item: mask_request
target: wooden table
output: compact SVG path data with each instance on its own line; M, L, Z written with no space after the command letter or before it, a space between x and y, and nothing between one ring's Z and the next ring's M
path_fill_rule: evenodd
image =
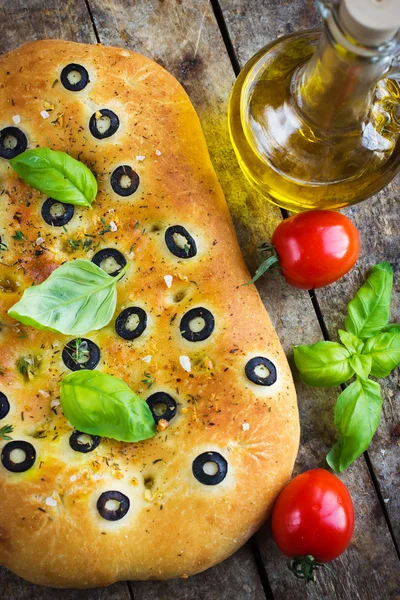
M235 75L255 51L279 35L320 25L313 0L173 0L0 0L0 52L6 52L29 40L44 38L60 38L81 42L107 44L130 48L153 58L175 75L187 90L200 116L213 162L230 206L243 252L251 270L256 267L256 245L268 238L282 217L280 211L257 196L244 179L238 167L229 141L227 127L227 103ZM285 562L273 543L268 524L240 551L220 565L191 579L162 582L121 582L104 589L82 591L48 589L28 584L4 569L0 570L0 598L6 600L131 600L242 600L285 599L395 600L400 598L399 550L400 536L400 407L399 370L383 383L384 406L381 423L368 452L342 475L355 501L356 527L352 543L347 552L334 562L336 577L320 571L316 585L306 585L287 572ZM337 284L310 294L289 288L278 274L270 274L258 284L260 293L291 361L293 344L310 343L326 338L336 339L337 329L343 322L347 303L364 279L370 266L386 258L398 271L400 251L400 188L398 179L378 195L346 211L360 230L362 238L361 257L356 267ZM297 387L302 429L301 446L295 472L326 465L323 457L337 436L333 422L333 406L339 390L315 389L302 385L293 369ZM397 272L391 320L400 322L400 278Z

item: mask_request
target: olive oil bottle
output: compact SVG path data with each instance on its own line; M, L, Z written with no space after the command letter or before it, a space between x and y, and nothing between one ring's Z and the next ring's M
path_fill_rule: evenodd
M340 0L318 3L324 20L323 31L307 31L281 37L260 50L243 68L233 88L229 108L229 124L232 143L243 172L260 193L273 203L294 212L317 208L337 209L363 200L387 185L400 168L400 66L397 55L400 49L400 0Z

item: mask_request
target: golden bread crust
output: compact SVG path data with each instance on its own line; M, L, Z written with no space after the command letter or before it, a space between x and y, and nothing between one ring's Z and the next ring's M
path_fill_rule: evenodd
M13 439L30 441L37 452L34 467L23 473L11 473L0 464L0 563L32 582L55 587L93 587L127 579L167 578L196 573L224 559L242 545L265 519L276 496L291 474L298 447L299 427L295 391L284 353L254 286L240 287L249 280L222 191L211 165L199 120L185 92L172 75L149 59L126 50L58 41L32 42L0 58L0 129L16 124L26 134L29 148L44 146L68 152L95 171L100 188L92 210L77 207L65 230L45 224L40 211L45 197L20 180L5 159L0 159L1 201L0 236L9 249L0 256L1 371L0 389L10 401L10 412L0 423L14 425ZM74 337L31 329L16 322L6 314L28 286L42 282L60 263L77 258L91 259L95 251L81 249L85 234L95 236L93 246L118 248L132 264L119 284L116 315L106 328L85 335L101 348L100 370L121 377L144 399L156 391L167 391L177 400L178 410L168 429L134 445L105 439L90 453L75 452L68 443L72 430L57 404L60 378L69 372L61 360L61 349ZM186 310L203 305L215 316L215 330L208 340L196 343L184 340L178 326ZM219 485L202 485L192 474L192 461L204 451L218 451L228 462L228 474ZM149 322L146 330L137 340L125 341L115 334L115 317L128 305L144 308ZM166 227L183 224L196 241L198 252L192 259L179 259L169 251L163 239ZM130 509L124 518L113 523L102 518L96 508L97 498L105 490L118 490L130 498ZM269 388L251 383L245 376L246 361L256 356L266 356L277 368L277 381ZM118 165L131 165L141 178L138 190L127 198L119 197L110 187L110 175ZM121 125L113 136L97 141L87 127L92 114L105 107L117 113ZM86 66L91 82L80 92L69 91L60 84L60 72L69 62ZM31 380L19 372L17 360L31 354L41 362ZM192 372L183 370L179 357L190 357ZM24 241L12 238L17 230L24 231ZM80 241L79 249L71 247L70 238ZM144 374L150 374L153 384L150 390ZM173 276L171 289L163 277Z

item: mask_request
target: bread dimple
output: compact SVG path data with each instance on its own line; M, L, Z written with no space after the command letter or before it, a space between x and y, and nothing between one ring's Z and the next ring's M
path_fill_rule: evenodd
M0 159L1 197L1 240L10 250L2 253L0 266L1 366L0 390L8 398L9 410L0 423L14 425L13 440L28 441L36 450L35 462L26 472L14 473L0 465L0 560L4 565L33 582L60 587L91 587L123 579L166 578L195 573L215 564L236 550L264 520L278 491L290 475L298 447L299 429L296 399L290 371L276 335L254 286L240 286L249 280L223 195L211 165L198 118L182 86L169 74L151 60L126 50L56 41L42 41L26 45L0 58L0 130L14 125L26 134L29 148L44 146L68 152L92 168L100 187L92 211L77 206L65 229L47 224L41 213L45 197L20 181L5 159ZM171 396L177 409L167 428L146 441L129 444L103 438L89 453L78 452L69 445L73 431L58 405L60 379L69 372L62 359L62 351L73 337L40 331L18 324L6 314L28 286L42 282L60 263L78 258L90 259L103 248L117 248L130 263L128 272L118 284L117 309L108 327L84 335L98 346L101 356L97 369L120 377L144 399L163 391ZM204 485L193 476L193 461L205 452L217 452L227 463L227 475L216 485ZM210 311L215 323L210 336L200 342L183 338L181 321L191 309ZM129 341L115 334L117 315L131 306L146 312L147 324L141 335ZM129 498L129 508L124 517L114 522L103 519L96 506L101 493L113 490ZM165 243L165 231L179 224L195 240L196 254L190 258L175 256ZM253 357L267 358L276 369L276 381L266 387L249 381L244 368ZM127 197L116 194L109 182L113 171L126 164L140 177L136 191ZM100 140L89 132L90 117L103 109L113 111L120 121L116 132ZM80 91L67 90L59 80L63 68L73 62L86 68L90 82ZM21 356L36 359L35 374L29 380L16 366ZM12 238L19 229L24 234L24 241Z

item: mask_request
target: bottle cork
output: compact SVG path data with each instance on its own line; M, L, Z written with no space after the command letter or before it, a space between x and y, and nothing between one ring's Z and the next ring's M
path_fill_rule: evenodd
M347 32L356 40L360 43L366 46L378 46L388 41L396 35L400 28L400 0L341 0L339 7L339 18L342 25Z

